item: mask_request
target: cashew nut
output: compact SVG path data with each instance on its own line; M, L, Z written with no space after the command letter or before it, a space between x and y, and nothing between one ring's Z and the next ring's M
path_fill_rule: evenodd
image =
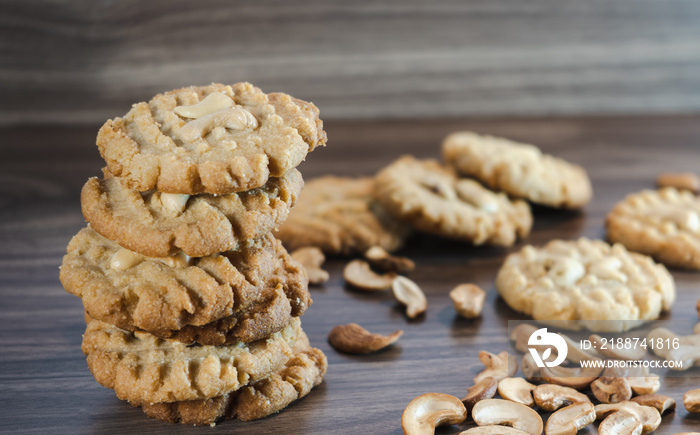
M604 341L598 334L592 334L589 339L599 353L610 358L621 360L642 360L646 354L646 349L640 346L638 347L632 347L628 349L613 348L609 346L604 346Z
M642 433L645 434L654 431L661 424L661 417L658 411L652 407L639 405L638 403L630 401L625 401L614 404L599 404L595 406L596 414L598 420L601 420L613 413L619 411L625 411L635 416L642 424Z
M599 376L603 369L595 367L565 367L560 366L556 367L545 367L541 368L541 378L547 382L569 387L579 390L586 388Z
M636 396L630 400L644 406L649 406L654 408L662 415L666 412L675 410L676 406L675 400L667 396L658 394L649 394L645 395Z
M459 433L459 435L528 435L528 432L517 429L511 427L496 425L488 425L486 426L479 426L471 428L465 431Z
M395 299L406 306L406 315L412 320L427 310L427 300L424 294L418 285L408 278L401 276L397 276L393 281L391 285Z
M529 407L533 407L535 403L533 398L532 393L536 386L521 378L506 377L498 382L498 394L504 399L520 403Z
M538 407L546 411L554 411L562 407L577 403L590 402L588 396L572 388L551 384L543 384L536 387L532 392L534 400Z
M509 426L526 432L532 435L541 435L543 428L543 423L539 414L532 409L524 405L511 401L500 399L485 399L477 403L472 410L472 417L475 423L480 426L491 425L500 425Z
M290 254L292 258L302 265L306 271L310 284L321 284L329 280L329 273L321 268L321 267L325 260L325 257L322 251L317 247L303 247L297 249Z
M491 377L498 381L516 374L518 368L517 359L506 351L502 351L498 355L485 351L480 351L478 355L480 360L486 368L474 377L474 383L477 383L486 378Z
M473 284L461 284L453 289L449 294L449 295L458 314L463 317L469 319L477 317L481 314L486 293L479 287Z
M688 391L684 394L683 401L684 406L688 412L695 413L700 413L700 389L696 389Z
M160 200L163 207L167 210L177 215L181 214L185 209L190 195L183 194L160 193Z
M404 330L398 330L387 336L371 333L356 323L352 323L344 325L339 325L333 328L328 336L329 343L337 350L347 353L354 354L364 354L374 352L380 350L393 344L402 336Z
M248 128L256 128L258 124L256 118L248 111L240 107L236 107L228 109L221 110L201 117L191 121L184 125L180 130L180 137L187 142L192 142L204 136L219 126L227 129L240 130L244 130Z
M395 272L401 274L406 274L412 272L415 268L415 264L411 259L404 257L393 256L380 246L373 246L366 251L364 255L367 260L373 266L384 271Z
M650 376L645 376L641 377L635 376L628 376L626 379L628 383L631 388L633 394L638 395L649 395L654 393L658 391L660 387L660 381L658 376L654 375Z
M700 365L700 335L695 335L679 336L665 328L654 328L647 336L647 340L657 340L666 343L666 345L653 348L653 352L657 355L669 361L682 361L682 365L676 364L669 368L676 370L687 370L696 365ZM674 348L673 343L678 343L678 347Z
M596 398L601 402L606 403L616 403L629 400L632 395L632 391L625 377L601 377L590 383L591 390Z
M595 408L591 402L580 402L565 407L558 410L551 415L547 421L545 428L545 435L574 435L580 430L592 423L596 418Z
M440 393L427 393L413 399L404 410L401 421L404 434L409 435L413 435L434 434L435 428L442 425L448 425L461 423L467 418L467 412L463 403L456 397Z
M176 106L173 110L176 114L182 117L195 119L222 110L230 108L234 105L234 101L229 96L219 92L215 92L208 95L202 100L195 104L187 106Z
M468 411L471 411L475 404L480 401L485 399L489 399L494 397L498 387L498 381L491 377L486 377L467 389L467 393L465 397L461 399Z
M113 254L110 260L110 267L115 270L123 271L132 267L136 265L145 260L144 256L135 252L128 250L124 248L121 248Z
M530 348L536 349L541 352L547 349L551 349L551 346L535 345L528 345L529 337L538 329L536 326L526 323L522 323L513 329L510 336L510 340L514 342L515 348L521 352L528 354ZM563 338L567 345L567 355L566 360L571 362L580 364L581 361L588 361L599 360L601 359L589 353L582 349L579 344L566 335L558 333ZM554 351L552 356L556 358L556 352Z
M172 256L164 257L147 257L150 259L162 262L172 268L186 267L192 264L192 258L187 255L182 251Z
M455 190L459 199L487 213L496 213L499 209L499 204L495 196L487 193L480 183L470 179L460 179L455 186Z
M372 271L368 263L362 260L353 260L346 265L343 272L343 276L346 282L358 289L372 291L380 291L389 289L397 275L393 272L380 275Z
M526 353L521 360L521 365L523 374L527 380L537 382L541 381L541 370L536 364L533 357L530 353Z
M658 175L656 182L657 181L658 188L671 187L681 190L688 190L695 194L700 193L700 178L697 174L691 173L662 173Z
M625 411L617 411L607 416L600 424L598 430L599 435L640 435L643 429L643 425L636 416Z

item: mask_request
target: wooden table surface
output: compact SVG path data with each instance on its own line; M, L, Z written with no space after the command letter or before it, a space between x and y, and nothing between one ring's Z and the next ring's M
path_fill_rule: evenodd
M113 392L96 384L87 367L79 345L84 328L81 300L63 291L58 279L58 267L69 239L85 224L80 212L79 191L88 177L99 174L102 163L93 142L99 125L80 127L19 127L0 130L0 387L0 433L227 433L400 434L401 411L412 398L426 392L442 392L462 397L481 366L477 358L478 350L507 350L507 320L522 318L497 297L492 281L506 253L522 248L524 241L509 249L477 248L424 235L413 239L401 253L415 260L418 268L410 276L427 292L429 307L424 319L408 321L389 293L362 294L345 287L340 273L347 259L331 259L325 264L332 277L326 285L310 289L315 302L302 321L312 343L327 354L330 368L323 384L279 414L256 422L224 422L211 429L176 426L149 419L139 410L117 400ZM300 168L307 179L327 173L346 175L371 174L400 155L410 152L420 157L439 157L439 141L449 132L465 128L537 143L545 150L585 166L593 180L595 199L581 213L536 209L533 232L525 242L540 245L553 238L602 237L605 212L628 193L651 187L658 172L669 170L699 171L700 161L700 117L674 116L670 117L465 120L327 123L329 147L314 152ZM325 338L333 326L354 321L379 334L401 329L406 332L396 346L370 356L346 356L331 349ZM665 417L658 433L667 434L700 429L700 416L689 415L680 403L685 390L700 387L697 370L693 376L663 380L661 391L679 402L679 410ZM456 317L447 293L454 285L473 281L489 291L482 317L471 322ZM678 299L668 317L692 325L697 317L695 309L700 273L672 270L678 288ZM457 433L467 425L439 429L438 433ZM593 426L582 433L595 433Z

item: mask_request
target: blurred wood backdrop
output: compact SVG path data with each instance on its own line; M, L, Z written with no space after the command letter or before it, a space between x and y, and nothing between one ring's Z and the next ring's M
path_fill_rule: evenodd
M0 0L0 124L53 123L95 123L125 113L133 102L143 100L160 91L191 84L248 80L268 91L279 90L316 102L326 119L425 118L482 115L559 115L582 114L683 113L700 112L700 1L694 0L478 0L474 1L418 0L376 1L372 0L222 1Z

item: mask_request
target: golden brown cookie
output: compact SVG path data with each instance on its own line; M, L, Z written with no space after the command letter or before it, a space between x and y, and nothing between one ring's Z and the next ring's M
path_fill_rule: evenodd
M231 86L219 84L178 89L157 95L149 102L136 103L124 117L110 120L100 129L97 138L97 145L111 173L126 180L131 188L141 191L155 190L168 193L193 194L204 193L225 194L253 189L264 185L270 177L280 177L303 161L307 153L327 141L315 105L278 93L266 94L249 83L238 83Z
M446 237L472 242L477 245L486 244L509 246L518 238L527 237L533 224L529 206L524 201L518 200L512 201L503 193L498 194L485 188L472 179L459 179L451 169L441 166L436 160L418 160L411 156L404 156L391 164L377 174L374 193L377 200L388 211L398 219L408 222L417 229Z
M582 238L575 241L553 240L540 249L528 245L519 252L511 254L507 257L496 278L496 288L511 308L529 315L543 324L552 321L555 326L577 329L583 327L594 331L615 332L629 329L658 318L660 313L670 309L675 299L675 285L672 277L664 266L656 263L649 257L628 251L620 244L610 245L602 241Z
M294 350L294 355L285 366L265 379L250 384L237 391L213 398L169 403L145 403L141 405L144 412L150 417L167 422L200 425L208 425L223 419L238 418L243 421L255 420L280 411L294 401L307 395L310 390L321 383L327 368L327 358L319 349L310 347L303 333Z
M160 338L169 338L189 344L194 343L205 345L228 345L238 342L247 343L265 338L282 329L291 321L292 317L299 317L303 315L303 311L296 312L296 316L292 316L292 309L289 299L283 290L280 284L274 289L266 289L261 292L258 299L249 307L236 312L232 315L201 326L186 325L182 329L174 331L168 330L151 331L150 333ZM92 320L90 316L86 313L86 323Z
M476 178L492 189L506 192L510 195L526 199L534 203L547 206L573 209L582 207L592 199L592 187L586 171L579 166L541 152L537 147L491 136L483 136L467 131L450 134L443 142L443 158L461 174Z
M166 336L189 325L211 328L210 323L227 318L241 311L252 309L258 301L265 301L279 284L290 302L292 316L299 316L311 303L308 291L308 281L303 268L290 257L279 242L270 234L260 241L258 246L240 251L234 251L188 260L181 257L153 258L134 253L101 236L88 227L80 231L70 242L60 270L60 279L67 291L80 297L87 312L92 318L111 323L125 329L152 331Z
M650 255L669 266L700 269L700 198L687 191L668 187L657 191L647 190L629 195L609 212L606 219L607 238L611 241L623 244L630 250Z
M236 250L265 235L284 221L303 188L303 180L299 171L293 169L282 177L272 178L262 187L243 192L225 195L213 195L205 194L193 196L152 191L142 193L128 188L123 179L117 177L91 178L83 187L81 198L83 214L94 230L124 247L147 256L162 257L173 255L180 251L190 256L200 257L230 250Z
M284 366L293 355L293 348L303 333L299 320L295 318L282 330L266 339L247 344L237 343L226 346L212 346L190 345L174 340L161 339L144 332L129 332L107 323L93 320L87 325L82 344L82 351L87 357L88 366L96 379L101 385L115 390L117 397L136 405L147 403L170 402L204 399L220 396L237 390L250 383L266 378Z
M401 246L408 231L408 227L390 216L373 199L374 179L370 177L354 178L327 176L308 181L304 190L286 222L280 226L276 234L288 249L293 250L307 246L316 246L330 254L342 254L363 253L372 246L380 246L389 251L396 250Z

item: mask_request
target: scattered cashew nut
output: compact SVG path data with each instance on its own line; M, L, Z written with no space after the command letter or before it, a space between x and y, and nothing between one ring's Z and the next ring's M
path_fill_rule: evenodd
M361 326L355 323L335 326L330 332L328 336L328 341L335 349L345 353L356 354L364 354L374 352L380 350L393 344L402 336L404 330L398 330L387 336L371 333Z
M478 317L481 313L486 294L479 286L472 284L461 284L453 289L449 294L457 313L461 316L468 319Z
M510 427L498 425L488 425L486 426L479 426L471 428L465 431L459 433L459 435L528 435L528 432L517 429Z
M548 419L545 428L545 435L575 435L577 432L595 421L596 417L595 409L592 403L588 402L580 402L562 408L553 413Z
M541 368L541 376L544 381L555 384L570 387L579 390L583 389L589 386L594 380L598 378L603 369L595 367L565 367L559 366L557 367L545 367Z
M480 360L486 368L474 377L474 383L477 383L486 378L491 377L498 381L499 381L505 378L514 376L518 369L517 359L506 351L502 351L498 355L485 351L480 351L478 355Z
M535 404L532 393L536 386L528 382L522 378L508 377L498 381L498 392L501 398L525 405L532 408Z
M605 356L619 360L642 360L646 354L646 349L640 346L627 349L614 348L610 346L604 346L604 341L598 334L592 334L589 339L599 353Z
M601 403L616 403L629 400L632 396L632 390L625 377L600 377L591 383L590 387L593 394Z
M322 251L317 247L310 246L297 249L290 254L292 258L302 265L306 271L310 284L321 284L329 280L329 273L321 268L321 267L325 260L325 257Z
M391 284L394 297L398 301L406 306L406 315L412 320L427 310L427 300L424 294L418 285L408 278L401 276L397 276Z
M654 328L647 336L647 340L662 340L665 344L664 346L654 347L653 352L657 355L669 361L681 361L682 365L677 364L668 368L675 370L687 370L694 366L700 365L700 335L696 335L678 336L673 332L665 328ZM678 347L674 348L673 343L678 343Z
M362 260L353 260L346 265L343 272L343 276L346 282L358 289L370 291L379 291L386 290L392 287L393 282L397 275L393 272L380 275L371 270L369 264Z
M499 399L485 399L477 403L472 410L472 417L475 423L480 426L491 425L502 425L507 426L524 431L532 435L541 435L543 428L543 424L542 419L538 413L531 408L521 404L507 400Z
M427 393L413 399L404 410L401 421L404 434L409 435L414 435L433 434L437 426L456 424L463 422L467 416L467 412L463 403L456 397L440 393Z
M629 401L626 401L614 404L599 404L595 406L596 414L596 418L600 420L617 411L625 411L635 416L643 425L642 433L645 434L656 430L661 422L661 417L659 413L655 408L641 405L635 402Z
M675 400L670 397L664 395L656 394L649 394L645 395L636 396L630 400L644 406L649 406L654 408L662 415L666 412L675 410L676 406Z
M683 398L683 402L684 406L688 412L695 413L700 413L700 389L695 389L689 391L684 394Z
M575 403L590 402L588 396L572 388L553 384L540 384L532 392L534 400L538 407L546 411L555 411L563 406L567 406Z
M598 430L599 435L640 435L643 429L643 425L635 415L625 411L618 411L608 415L600 424Z
M373 246L366 251L364 255L368 262L373 266L384 271L391 272L395 272L401 274L406 274L412 272L415 268L415 264L411 259L404 257L393 256L380 246Z
M487 377L468 388L466 396L461 399L469 412L472 409L476 403L482 400L493 398L495 396L499 383L493 377Z
M178 215L184 212L187 203L190 195L184 194L160 193L160 200L163 207L167 210Z

